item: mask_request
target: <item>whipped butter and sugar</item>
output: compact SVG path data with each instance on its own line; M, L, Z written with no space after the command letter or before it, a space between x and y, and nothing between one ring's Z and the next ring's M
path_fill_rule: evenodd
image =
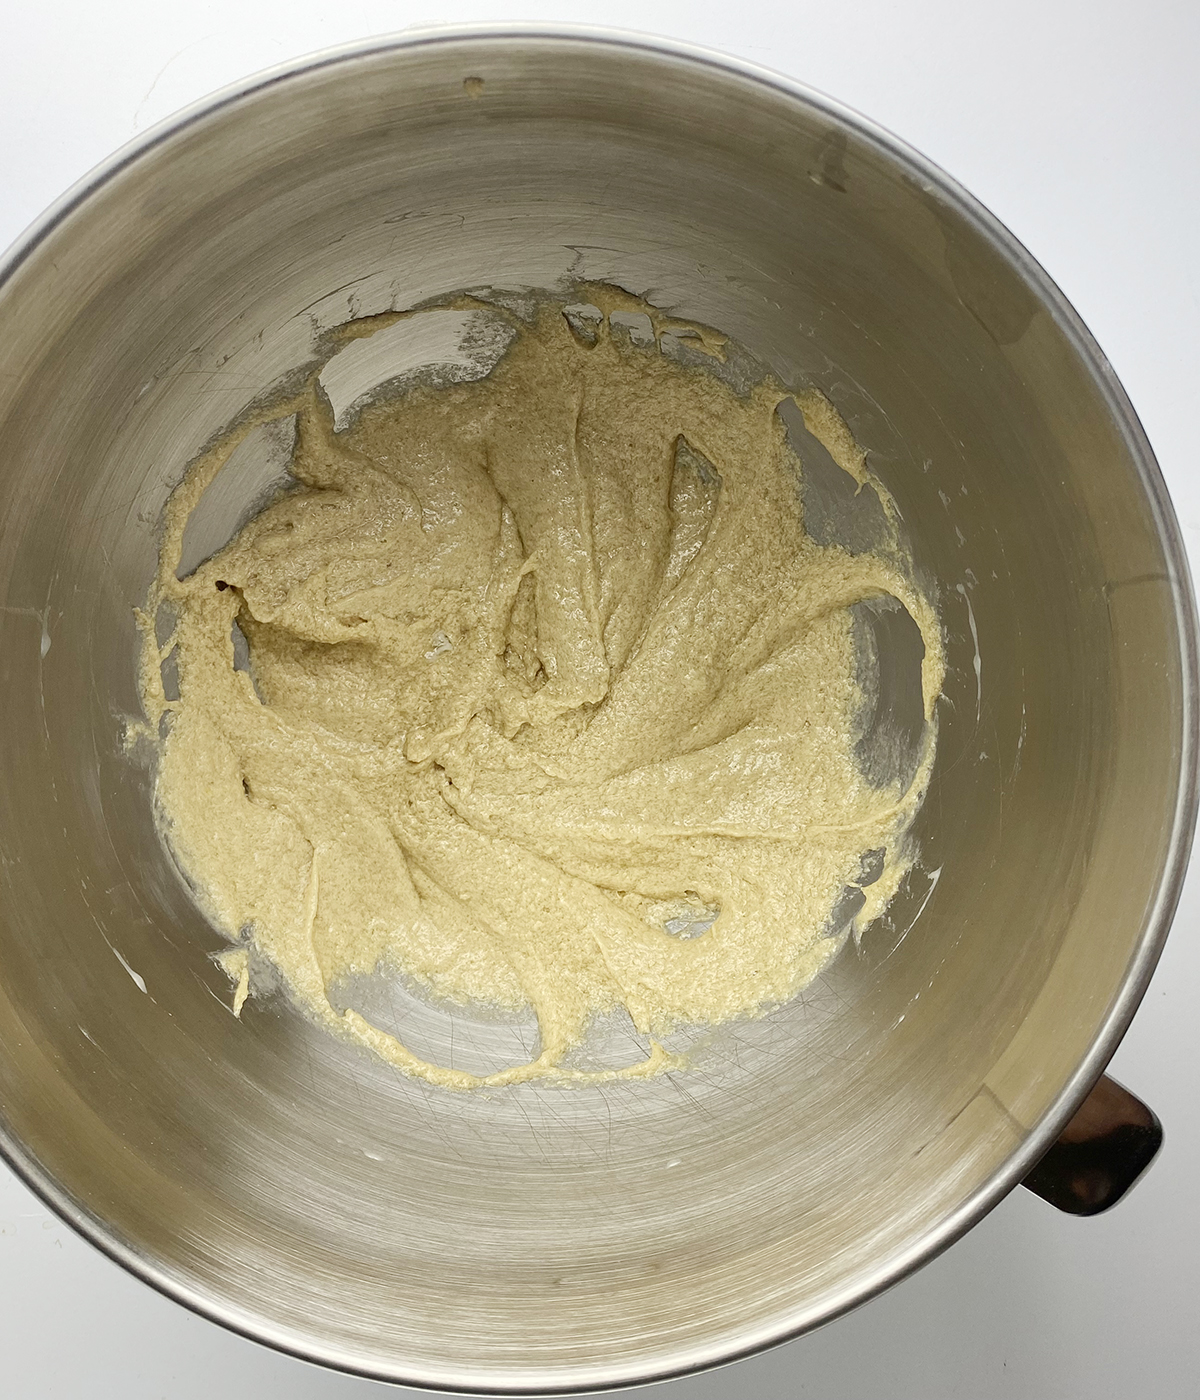
M805 532L796 460L776 408L790 394L769 378L741 394L689 357L665 353L667 332L719 359L721 337L676 323L614 288L585 289L601 316L585 324L549 301L530 319L486 305L510 324L510 344L486 378L414 388L367 407L341 432L315 369L302 391L236 428L193 464L168 503L159 570L143 614L142 700L160 746L155 800L169 844L210 917L234 944L223 956L241 1011L255 959L267 960L311 1017L411 1074L450 1088L601 1077L563 1063L596 1017L624 1006L650 1047L646 1059L604 1074L649 1075L677 1062L659 1042L674 1029L756 1015L795 996L829 959L832 909L870 851L885 850L882 875L866 888L860 926L883 911L912 862L906 837L931 769L944 652L935 610L896 559L819 545ZM331 988L374 971L400 973L445 1002L535 1011L541 1039L537 1058L482 1077L428 1062L354 1010L335 1008ZM855 758L861 708L850 606L886 596L903 603L923 637L924 756L910 784L868 782ZM237 446L257 424L294 415L297 427L289 488L185 579L176 578L187 517ZM889 504L833 407L812 390L795 396L807 424L843 469ZM641 344L612 320L615 313L647 313L655 334ZM343 326L342 344L396 322L398 313ZM178 698L167 698L160 662L175 653ZM235 666L234 627L248 642L249 671ZM172 626L164 642L154 632L164 604Z

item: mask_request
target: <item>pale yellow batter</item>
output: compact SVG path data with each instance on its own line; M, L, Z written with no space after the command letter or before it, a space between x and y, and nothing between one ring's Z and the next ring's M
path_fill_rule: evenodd
M889 853L859 918L864 925L887 905L908 867L904 838L927 783L944 661L933 608L894 562L817 545L804 532L796 464L775 409L786 393L769 381L743 396L658 348L668 330L720 357L720 337L671 324L623 293L591 287L586 296L606 313L592 336L547 303L532 326L510 316L517 335L490 375L474 383L411 389L339 433L315 372L305 392L235 431L192 467L168 505L160 570L144 614L143 700L152 726L168 711L156 795L171 847L234 947L224 955L239 1009L252 988L247 939L319 1022L411 1073L447 1088L588 1076L561 1063L596 1015L624 1005L652 1048L647 1059L616 1073L644 1075L676 1063L657 1041L674 1028L750 1016L790 999L828 960L831 909L870 849ZM542 1044L537 1059L484 1078L428 1063L354 1011L334 1009L327 990L343 977L380 969L400 970L442 999L535 1010ZM858 705L849 605L886 594L900 599L923 632L926 757L908 790L870 786L854 761ZM187 579L175 578L187 516L234 449L258 422L299 413L293 472L297 483ZM797 397L810 428L860 484L877 489L842 421L818 393ZM607 319L615 311L650 313L655 341L639 345ZM166 699L159 663L177 647L178 699ZM248 639L253 676L234 668L233 625ZM395 314L342 327L345 342L399 319ZM165 602L175 622L164 646L154 636L154 617Z

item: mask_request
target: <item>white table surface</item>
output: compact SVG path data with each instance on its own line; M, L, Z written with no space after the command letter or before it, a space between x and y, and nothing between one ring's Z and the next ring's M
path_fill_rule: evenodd
M240 76L320 47L421 24L487 20L551 20L605 23L699 42L781 70L850 103L910 141L972 189L1022 239L1066 291L1109 355L1142 417L1176 503L1195 570L1200 559L1200 432L1197 427L1200 215L1200 6L1189 0L757 0L609 0L609 4L377 0L44 0L37 6L10 0L0 21L0 246L6 245L61 191L122 143L177 108ZM947 1398L1180 1397L1199 1394L1200 1352L1200 1104L1196 1086L1200 1059L1200 878L1189 881L1166 954L1112 1070L1158 1109L1168 1140L1153 1170L1112 1214L1090 1221L1066 1218L1019 1190L939 1260L874 1302L812 1336L717 1372L645 1390L646 1400ZM81 1241L0 1164L0 1394L8 1400L382 1400L411 1393L321 1371L236 1337L159 1296Z

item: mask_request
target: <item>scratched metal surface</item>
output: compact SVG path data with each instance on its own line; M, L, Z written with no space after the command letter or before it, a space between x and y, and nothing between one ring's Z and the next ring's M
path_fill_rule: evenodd
M142 152L50 225L1 287L0 678L6 697L0 823L0 1111L10 1158L93 1238L176 1297L276 1345L372 1375L482 1389L560 1389L672 1373L755 1347L828 1317L912 1266L983 1212L1052 1134L1132 1012L1172 906L1191 827L1193 695L1190 604L1175 527L1146 447L1107 368L1040 273L938 175L835 107L693 57L565 38L385 46L246 93ZM466 1096L437 1093L331 1041L276 999L232 1019L214 942L151 825L147 776L122 750L124 720L135 711L133 609L151 577L161 503L193 453L257 394L307 358L319 330L346 318L478 283L544 287L564 275L617 280L733 335L789 382L817 382L843 411L910 523L916 560L942 596L950 659L938 770L921 823L922 869L889 915L790 1008L711 1038L694 1073L571 1092L537 1086ZM271 462L256 463L227 509L246 509L270 481ZM464 1017L455 1046L493 1032Z

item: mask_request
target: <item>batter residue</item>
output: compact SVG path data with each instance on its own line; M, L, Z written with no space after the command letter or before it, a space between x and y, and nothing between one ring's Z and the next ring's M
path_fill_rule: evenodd
M615 1073L648 1075L676 1062L658 1041L674 1028L753 1015L793 997L830 957L831 910L869 852L884 848L883 874L866 888L861 925L882 912L909 866L904 839L927 783L944 661L933 608L894 561L817 545L805 532L795 460L776 409L787 393L770 380L742 395L665 346L669 335L720 357L720 337L675 323L613 288L587 288L602 317L585 322L546 302L532 322L507 312L514 338L492 372L476 382L411 388L339 432L316 370L301 393L240 426L194 464L169 502L159 572L145 611L142 691L152 726L165 714L156 795L171 848L233 947L224 956L240 1008L251 986L249 949L272 963L300 1003L323 1024L413 1074L447 1087L593 1077L562 1063L595 1016L623 1005L651 1045L648 1058ZM342 978L397 969L441 999L536 1011L541 1049L534 1061L481 1077L426 1062L352 1009L336 1010L329 992ZM902 601L924 636L925 758L908 788L872 786L854 758L859 706L850 605L886 595ZM186 579L176 578L186 518L237 445L257 424L296 413L295 489L283 493ZM795 400L839 465L875 490L843 422L817 392ZM614 312L649 314L654 333L640 344L611 320ZM342 343L397 321L394 314L342 327ZM175 652L179 697L167 698L159 663ZM250 672L235 667L234 626L248 641ZM172 634L160 644L153 620L166 603Z

